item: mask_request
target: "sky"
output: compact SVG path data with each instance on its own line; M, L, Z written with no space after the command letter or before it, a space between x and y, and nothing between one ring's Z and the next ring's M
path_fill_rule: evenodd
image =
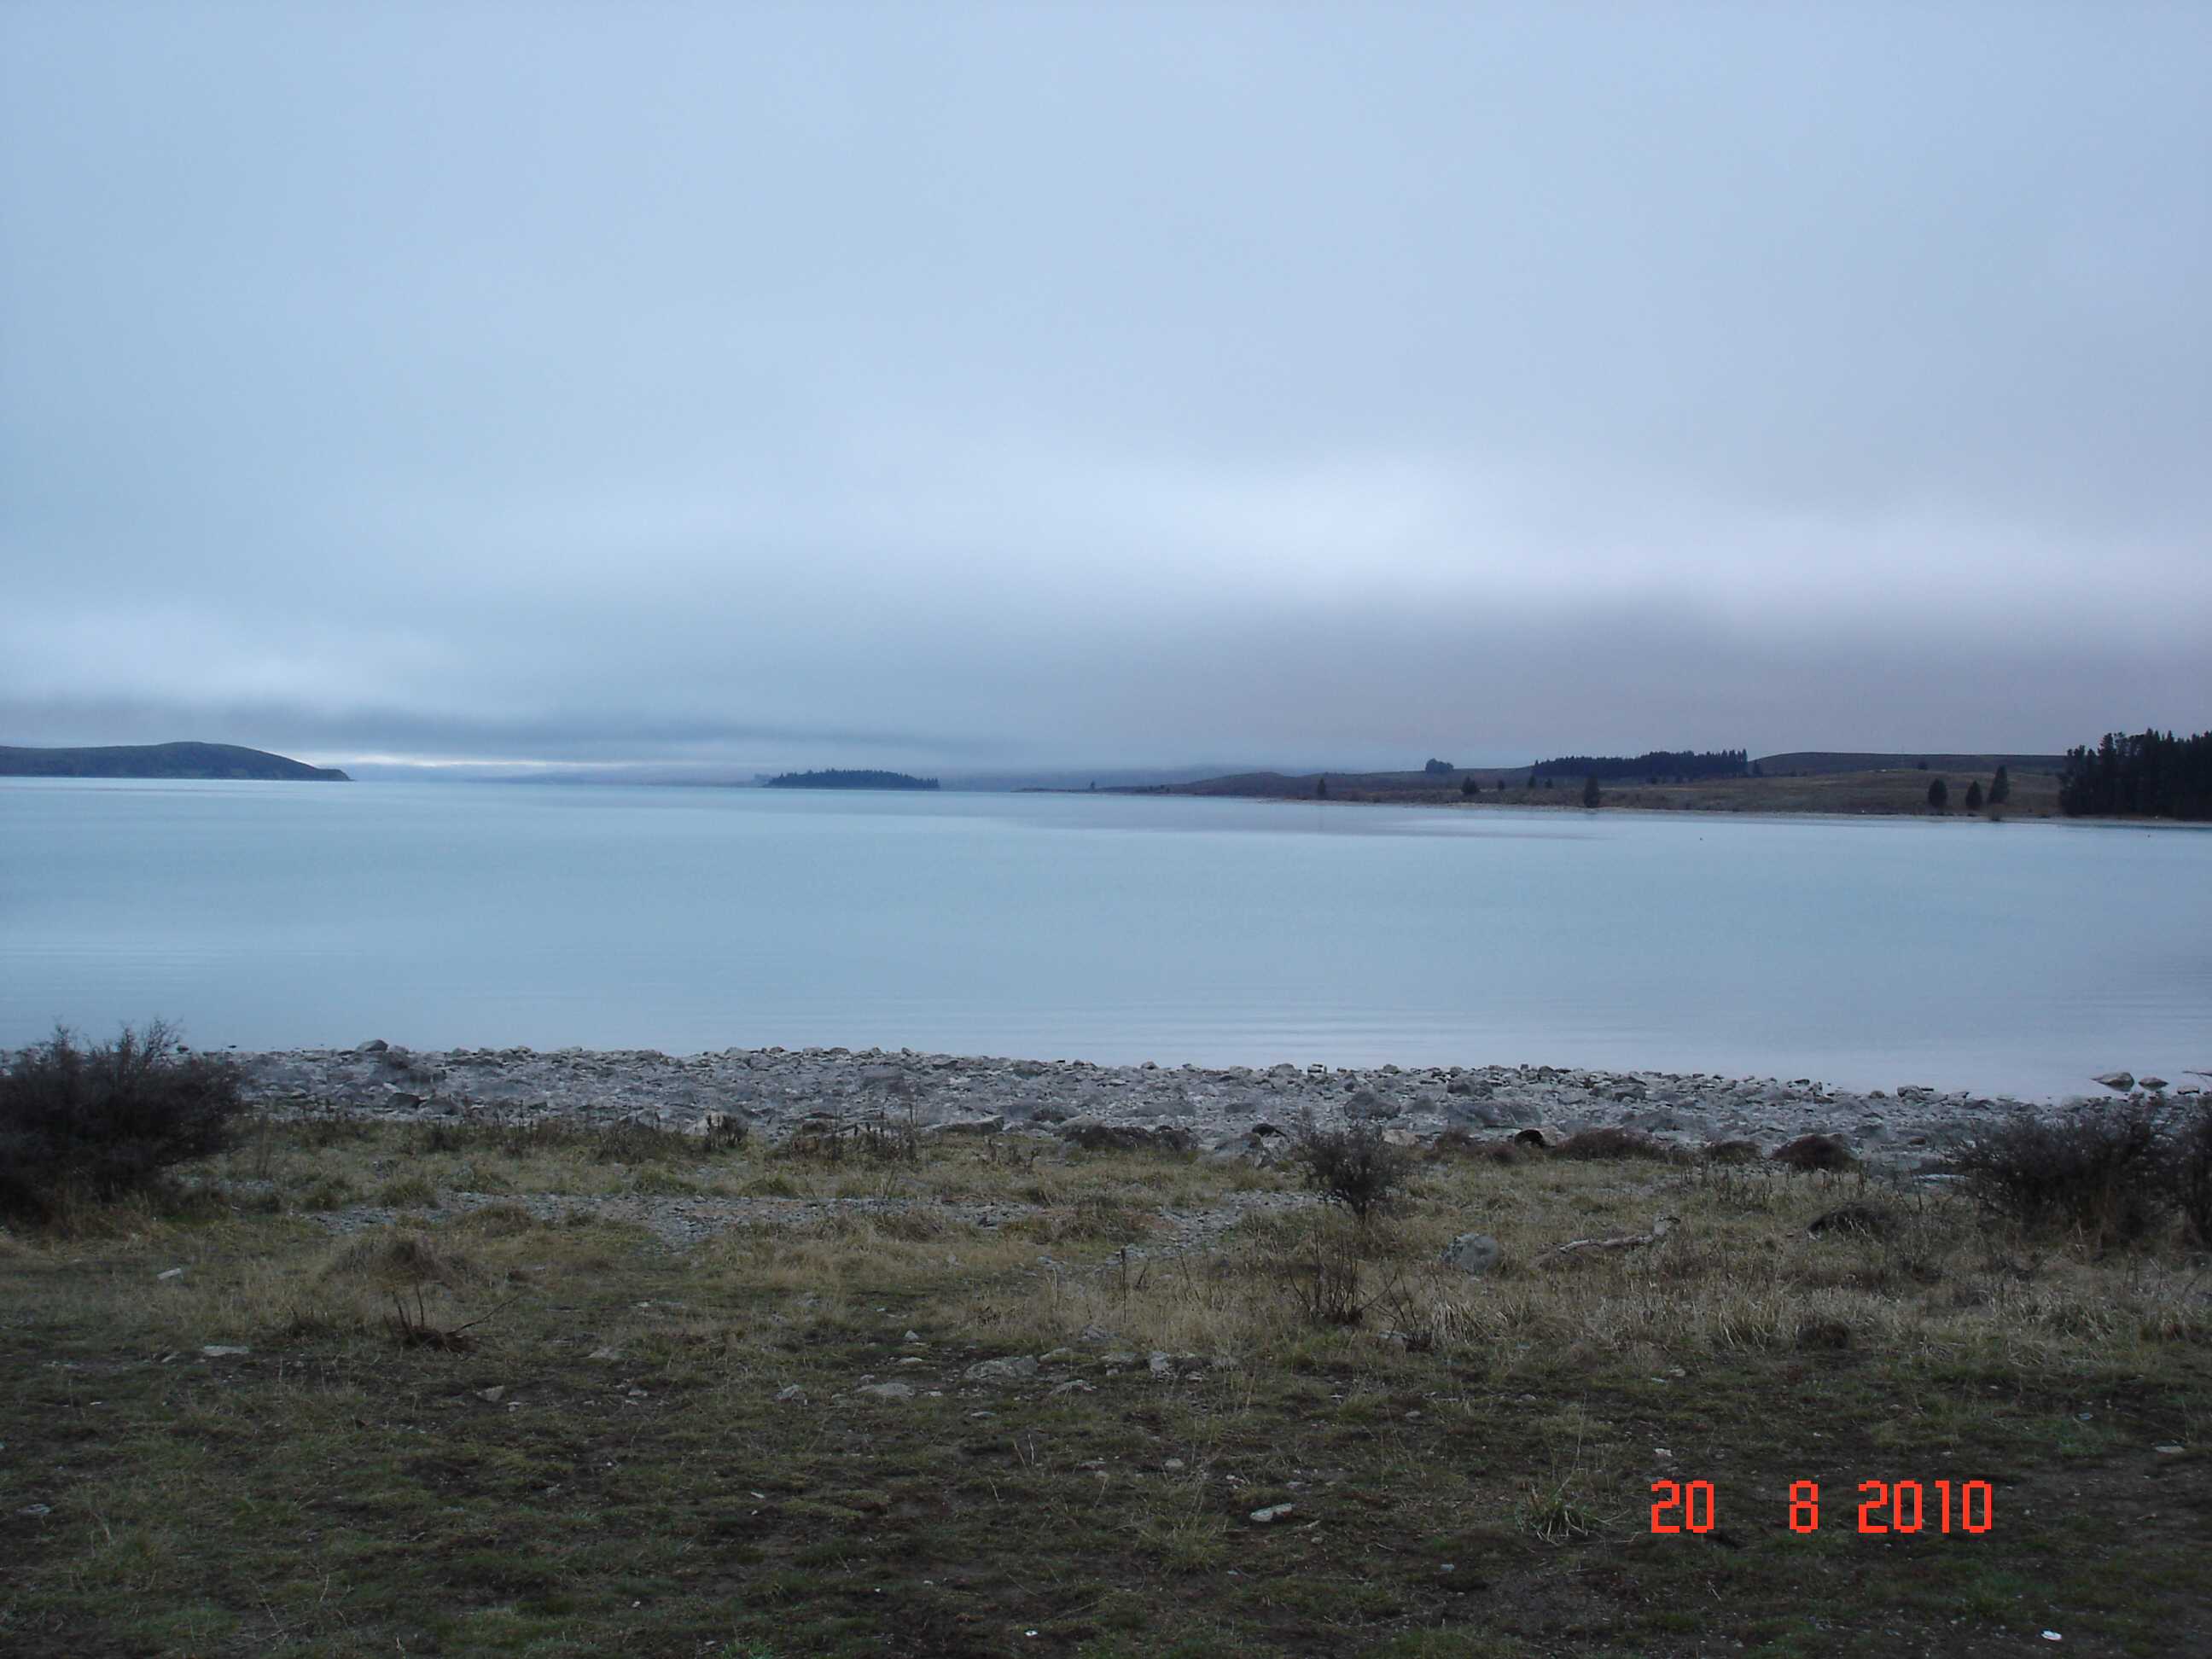
M2052 752L2114 728L2212 726L2212 6L801 5L246 5L0 2L0 743L237 742L337 765L404 762L1006 771L1034 767L1471 765L1661 747Z

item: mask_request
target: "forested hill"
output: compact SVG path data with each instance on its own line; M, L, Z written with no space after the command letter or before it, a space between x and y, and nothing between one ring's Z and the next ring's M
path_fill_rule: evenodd
M1909 769L1929 769L1950 772L1990 772L2002 764L2015 774L2058 774L2065 768L2066 757L2062 755L1940 753L1934 751L1897 753L1828 751L1802 751L1759 757L1754 763L1764 775L1773 776Z
M892 771L858 769L828 769L776 775L765 780L765 787L781 788L820 788L939 790L939 779L925 779Z
M0 745L0 776L257 780L268 781L350 781L341 769L315 767L276 754L235 745L189 742L155 744L73 748L52 748Z

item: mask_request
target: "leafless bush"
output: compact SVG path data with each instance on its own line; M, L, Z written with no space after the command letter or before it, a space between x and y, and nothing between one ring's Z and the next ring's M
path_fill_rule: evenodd
M2167 1161L2172 1193L2193 1240L2199 1247L2212 1248L2212 1099L2199 1097L2194 1107L2177 1115L2172 1132Z
M2171 1182L2162 1178L2160 1155L2167 1142L2160 1105L2148 1099L2131 1097L2081 1106L2057 1119L2042 1119L2021 1111L1955 1152L1948 1162L1964 1191L1986 1211L2005 1217L2032 1231L2071 1229L2098 1245L2139 1239L2157 1224L2171 1194Z
M1363 1224L1401 1194L1415 1165L1413 1151L1391 1144L1380 1125L1370 1121L1336 1129L1324 1128L1308 1113L1299 1118L1289 1160L1325 1201L1344 1206Z
M1399 1278L1393 1273L1379 1286L1370 1287L1363 1237L1340 1223L1322 1230L1285 1253L1279 1263L1276 1276L1306 1323L1321 1327L1349 1327L1362 1324L1371 1309L1396 1293Z
M174 1165L217 1152L228 1142L234 1121L243 1109L241 1073L228 1060L185 1051L169 1026L156 1021L139 1035L126 1028L108 1043L80 1047L71 1031L61 1027L47 1042L22 1049L0 1079L0 1215L40 1222L54 1222L77 1200L103 1202L154 1188Z

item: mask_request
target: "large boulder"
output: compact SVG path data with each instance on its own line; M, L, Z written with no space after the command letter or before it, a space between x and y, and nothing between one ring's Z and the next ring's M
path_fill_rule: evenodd
M1495 1237L1486 1234L1469 1232L1456 1237L1444 1249L1442 1258L1446 1265L1470 1275L1479 1276L1489 1273L1496 1267L1501 1257L1501 1249Z
M1462 1097L1449 1102L1447 1115L1454 1123L1488 1128L1504 1127L1514 1122L1514 1116L1506 1108L1492 1100Z

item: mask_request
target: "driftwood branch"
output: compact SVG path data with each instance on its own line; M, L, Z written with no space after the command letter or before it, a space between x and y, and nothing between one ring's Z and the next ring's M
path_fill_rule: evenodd
M1655 1221L1650 1231L1647 1233L1601 1237L1591 1237L1572 1240L1544 1252L1541 1259L1562 1255L1584 1249L1620 1250L1647 1247L1667 1237L1679 1221L1679 1218L1666 1215Z

